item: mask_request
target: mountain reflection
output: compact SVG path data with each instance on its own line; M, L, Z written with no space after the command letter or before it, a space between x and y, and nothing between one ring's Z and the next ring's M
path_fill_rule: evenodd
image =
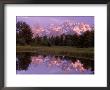
M69 74L79 74L77 73L86 74L93 74L94 70L93 65L94 67L93 62L94 61L88 60L90 61L86 60L82 60L74 58L71 58L63 56L55 56L47 55L49 56L39 55L27 53L19 53L21 54L17 54L16 67L17 65L16 71L17 69L17 74L66 74L64 73Z

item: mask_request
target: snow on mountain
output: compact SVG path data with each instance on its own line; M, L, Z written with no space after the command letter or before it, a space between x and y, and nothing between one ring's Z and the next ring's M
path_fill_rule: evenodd
M77 22L65 21L64 23L60 24L51 24L45 27L44 27L40 25L35 25L37 26L33 29L34 37L37 33L37 35L42 36L46 35L49 36L58 36L64 33L67 34L75 34L75 33L79 35L86 31L90 31L93 30L93 27L90 25L86 23L82 22L81 23Z

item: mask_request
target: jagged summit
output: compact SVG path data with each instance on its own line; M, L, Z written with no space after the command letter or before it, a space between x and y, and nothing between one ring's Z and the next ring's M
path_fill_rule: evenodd
M32 32L33 31L35 37L37 35L42 36L46 36L44 35L51 36L58 36L62 34L75 34L75 33L79 35L85 32L85 31L89 31L93 30L94 27L86 23L82 22L75 22L65 21L64 23L60 24L50 24L46 26L37 25L35 26L37 27L33 28Z

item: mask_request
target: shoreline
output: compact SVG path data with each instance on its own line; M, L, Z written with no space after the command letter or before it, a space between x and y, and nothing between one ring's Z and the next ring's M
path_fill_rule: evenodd
M83 58L90 59L94 60L94 48L79 48L68 46L53 46L49 47L45 46L16 46L16 50L17 54L19 52L28 52L32 53L45 54L46 55L51 54L57 56L64 56L62 55L67 56L74 57Z

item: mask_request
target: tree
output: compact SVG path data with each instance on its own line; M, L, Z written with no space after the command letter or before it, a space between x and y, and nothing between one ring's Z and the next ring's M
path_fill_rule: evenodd
M87 31L81 35L80 36L80 45L79 43L80 47L94 47L94 31Z
M31 44L33 35L32 31L30 27L27 23L20 21L18 22L17 22L16 26L17 40L17 44Z

